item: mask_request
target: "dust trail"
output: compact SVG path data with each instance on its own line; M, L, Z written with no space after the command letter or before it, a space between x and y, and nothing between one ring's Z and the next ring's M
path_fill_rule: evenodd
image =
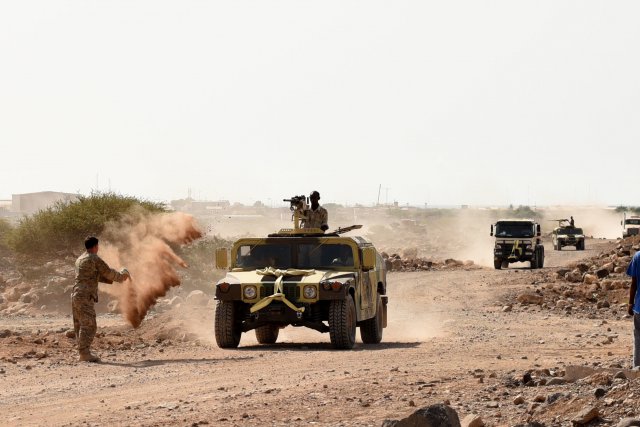
M104 290L118 298L120 310L131 325L137 328L141 323L149 309L155 304L158 298L165 296L169 289L180 285L181 281L177 271L178 267L187 268L187 264L174 252L172 246L187 244L203 236L194 218L190 215L179 212L156 214L147 214L140 212L134 212L121 220L107 225L104 235L105 244L101 246L101 254L111 266L126 266L132 276L131 280L120 286L105 286Z

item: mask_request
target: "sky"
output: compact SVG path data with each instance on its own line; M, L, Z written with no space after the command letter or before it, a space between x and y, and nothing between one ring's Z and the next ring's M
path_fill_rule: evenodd
M153 200L192 198L282 204L281 199L318 190L323 202L372 204L378 201L417 205L598 204L640 205L634 147L640 139L640 1L321 1L88 1L0 1L0 199L10 199L11 194L46 190L79 193L108 190Z

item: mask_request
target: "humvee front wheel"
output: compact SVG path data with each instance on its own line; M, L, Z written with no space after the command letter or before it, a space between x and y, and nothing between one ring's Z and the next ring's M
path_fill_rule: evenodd
M497 269L501 269L502 267L502 260L495 260L494 258L494 268Z
M363 343L368 344L376 344L381 343L383 331L383 309L381 296L378 293L376 303L377 305L375 317L361 322L360 329L360 333Z
M223 301L219 300L216 307L215 318L215 337L217 345L221 348L237 348L239 344L241 336L241 331L235 318L236 306L233 301Z
M265 325L255 329L255 333L257 341L261 344L274 344L277 340L279 333L279 327L272 325Z
M329 309L329 327L330 339L333 346L338 349L351 349L355 345L356 323L356 308L352 297L349 293L344 300L332 300Z

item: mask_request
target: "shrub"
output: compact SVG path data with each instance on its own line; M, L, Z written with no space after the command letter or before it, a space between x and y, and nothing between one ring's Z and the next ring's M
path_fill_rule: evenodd
M0 247L7 247L8 243L9 237L13 229L11 225L6 219L0 218Z
M161 212L165 211L163 204L142 200L134 197L118 195L114 193L94 193L89 196L78 196L77 200L66 202L61 201L46 209L38 212L21 220L16 228L10 232L8 241L11 247L18 252L32 255L58 253L75 253L82 248L82 242L87 235L100 235L109 221L117 220L133 209L142 209L149 212Z

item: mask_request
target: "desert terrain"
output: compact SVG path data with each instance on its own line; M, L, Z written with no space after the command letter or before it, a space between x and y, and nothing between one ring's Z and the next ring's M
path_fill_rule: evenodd
M402 419L421 407L444 402L456 410L464 425L569 425L573 423L615 425L624 417L640 417L640 382L630 370L633 324L621 306L626 300L627 280L619 269L598 282L594 293L580 291L589 285L567 281L570 272L585 267L595 272L602 260L618 265L625 247L614 240L588 239L586 251L552 251L550 241L545 241L547 257L544 270L530 270L525 263L502 270L462 263L423 270L408 268L388 273L389 323L380 345L357 344L352 351L332 350L328 335L290 327L282 331L276 345L258 345L252 332L244 334L238 350L223 350L216 347L213 334L213 287L171 301L169 297L151 311L137 330L128 325L116 310L98 315L98 334L93 347L102 358L102 364L79 363L76 359L71 319L63 307L57 311L24 310L0 317L0 410L4 425L283 425L379 426L387 419ZM577 378L570 378L577 367L584 367Z

